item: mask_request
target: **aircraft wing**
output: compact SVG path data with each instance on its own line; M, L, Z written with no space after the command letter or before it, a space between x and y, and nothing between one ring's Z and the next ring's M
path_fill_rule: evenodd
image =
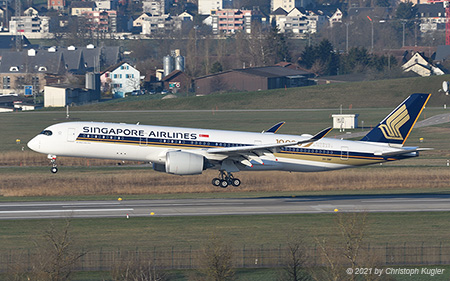
M314 142L319 140L325 136L332 129L331 127L323 130L311 138L301 141L293 142L277 143L260 145L256 145L236 147L217 148L205 149L206 157L212 160L222 161L222 167L227 164L227 170L234 171L239 171L234 164L235 162L239 162L244 165L249 167L253 166L250 161L254 161L260 164L264 165L263 160L259 157L263 156L271 158L275 161L277 160L273 154L277 152L282 147Z
M319 140L331 131L332 127L330 127L323 130L315 135L309 139L301 141L295 142L275 143L271 144L257 145L237 147L215 148L207 149L206 152L216 154L214 153L223 154L233 153L248 152L253 152L259 150L267 150L276 149L282 147L301 144L314 142Z
M410 153L422 151L426 151L433 150L433 148L414 148L410 149L403 149L396 151L382 152L378 152L374 153L374 155L379 156L397 156Z

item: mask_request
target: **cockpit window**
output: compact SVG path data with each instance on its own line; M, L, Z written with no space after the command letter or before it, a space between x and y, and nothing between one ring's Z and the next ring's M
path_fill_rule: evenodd
M43 134L47 136L51 136L53 134L52 131L48 130L45 130L40 133Z

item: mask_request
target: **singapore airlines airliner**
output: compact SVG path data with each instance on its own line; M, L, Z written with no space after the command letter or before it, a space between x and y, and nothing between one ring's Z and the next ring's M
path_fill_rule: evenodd
M212 180L213 185L225 188L229 185L238 186L242 182L231 173L242 171L258 171L277 170L297 172L313 172L334 170L404 159L418 156L420 151L429 149L403 146L431 95L427 94L412 94L366 135L360 141L354 141L324 138L331 128L327 128L315 135L293 135L275 134L285 122L281 122L261 133L142 125L93 122L66 122L50 126L29 141L28 147L34 151L46 154L51 161L53 174L57 172L56 156L81 157L151 162L155 171L178 175L189 175L200 174L207 169L219 169L219 176Z

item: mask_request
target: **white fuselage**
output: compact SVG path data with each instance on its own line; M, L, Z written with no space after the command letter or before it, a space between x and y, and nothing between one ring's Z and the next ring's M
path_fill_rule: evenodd
M93 122L67 122L53 125L47 128L43 132L32 139L28 144L31 149L38 152L56 156L80 157L150 162L164 165L166 152L173 150L181 150L204 156L212 161L220 161L226 158L219 155L210 154L207 150L213 148L260 145L307 140L312 136L302 136L267 133L259 133L187 128L110 123ZM308 172L332 170L396 160L417 156L417 152L400 157L391 157L375 156L385 152L400 150L399 148L391 147L386 144L324 138L314 142L298 145L284 147L273 154L269 153L258 156L261 161L251 161L252 166L241 166L239 170L278 170Z

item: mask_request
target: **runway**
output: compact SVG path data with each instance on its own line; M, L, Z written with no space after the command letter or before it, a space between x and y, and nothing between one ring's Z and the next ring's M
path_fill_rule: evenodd
M344 196L313 196L291 197L251 198L227 199L174 199L152 200L92 201L29 202L0 202L0 220L23 219L79 218L136 217L159 217L192 216L246 215L306 214L344 212L413 212L450 211L450 194L408 194L406 195L366 195Z

